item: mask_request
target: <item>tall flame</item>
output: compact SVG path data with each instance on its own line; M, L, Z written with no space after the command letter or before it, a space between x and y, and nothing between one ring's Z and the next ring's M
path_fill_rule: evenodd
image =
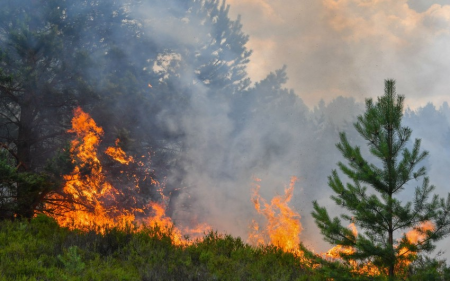
M288 204L292 197L295 184L297 180L297 177L292 177L289 187L285 188L284 195L274 197L269 205L259 194L260 186L258 183L262 180L258 179L254 179L257 183L254 188L252 200L254 204L256 211L267 219L267 224L264 229L260 228L259 224L255 221L252 222L251 230L249 236L249 242L254 245L271 244L276 246L288 252L300 253L299 247L300 239L299 235L302 229L300 221L300 215L289 207Z
M74 116L72 120L72 128L68 131L77 135L71 143L70 151L74 168L70 174L64 176L65 184L61 193L55 193L49 196L48 201L57 206L51 214L61 226L86 230L94 228L102 232L108 227L116 227L123 228L133 225L140 225L144 224L151 227L157 226L164 232L171 235L173 243L177 245L184 245L189 243L179 229L175 227L170 217L166 216L165 211L166 203L150 202L144 206L139 207L135 206L122 207L119 201L124 196L123 192L113 186L106 178L101 161L98 156L98 147L104 133L102 128L97 126L94 120L80 108L74 110ZM116 140L116 147L108 147L104 153L120 164L127 165L135 161L132 157L127 155L119 146L119 140ZM189 228L185 228L185 233L195 236L200 230L194 229L192 235ZM210 230L207 225L203 225L203 232ZM163 194L161 187L160 191L163 201L167 199ZM160 184L151 178L151 182L155 185ZM134 188L139 189L136 182ZM138 166L143 166L143 163L138 163Z
M62 194L53 194L50 199L54 201L61 201L61 207L55 211L55 218L61 226L73 228L87 229L96 226L106 227L109 226L118 226L123 227L128 224L131 224L135 219L134 212L127 210L120 210L117 208L118 204L113 204L121 192L115 188L106 180L103 172L103 168L97 154L97 148L104 133L102 128L97 126L95 122L88 114L77 108L74 113L74 117L72 120L72 128L68 131L76 134L76 138L71 142L71 148L72 162L75 166L73 170L70 174L64 176L65 183ZM111 202L109 207L106 206L105 202Z

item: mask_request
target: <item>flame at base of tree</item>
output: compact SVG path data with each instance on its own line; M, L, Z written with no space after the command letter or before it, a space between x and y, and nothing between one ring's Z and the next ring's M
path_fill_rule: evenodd
M353 247L338 245L336 245L328 251L326 252L324 256L327 258L335 259L339 259L341 253L346 254L351 254L355 252L353 248ZM356 237L357 235L357 231L356 227L354 223L352 223L347 227L351 229L354 236ZM354 264L355 266L357 265L355 264Z
M426 237L426 232L434 230L435 227L433 223L428 220L420 225L415 229L413 229L405 234L405 236L409 243L413 244L422 243ZM370 262L368 262L361 264L354 260L349 260L350 267L353 267L354 271L361 274L365 274L371 276L376 276L382 274L382 271ZM321 256L327 258L325 259L341 260L341 254L351 254L355 253L354 247L337 245ZM404 247L399 250L398 256L401 258L396 266L397 271L406 268L417 255L417 253L409 250ZM348 226L356 237L358 233L356 227L353 222Z
M194 229L191 233L189 228L184 229L184 233L175 227L170 217L165 215L166 205L161 186L159 191L162 196L162 203L150 202L143 204L137 204L138 200L134 198L129 198L120 190L116 188L108 181L98 154L98 147L104 133L102 128L97 126L94 120L80 108L76 108L72 121L72 129L68 131L76 134L76 138L72 141L70 151L74 168L70 174L64 176L65 184L61 192L50 195L47 199L49 206L49 215L55 218L60 225L72 229L90 230L94 229L100 232L104 232L106 228L116 227L123 229L133 226L138 230L144 226L153 227L158 226L163 233L169 234L175 245L184 245L192 242L184 238L186 234L195 238L200 230ZM116 140L116 146L107 148L105 154L121 165L128 165L136 161L119 147L119 140ZM130 179L134 179L133 186L128 188L139 192L138 180L136 175L131 175ZM161 185L151 177L150 182L155 186ZM210 229L204 224L202 234ZM141 162L136 165L143 168L144 164ZM124 204L125 200L129 202ZM130 205L130 201L134 203Z
M259 194L260 184L255 184L252 200L254 204L256 211L267 219L267 223L264 228L260 228L259 224L255 221L252 222L251 229L249 236L249 242L254 245L265 245L270 244L279 247L285 251L294 253L301 254L299 248L300 240L299 236L302 229L300 221L300 215L289 207L288 204L292 197L295 184L297 177L292 177L289 187L285 189L285 194L281 196L277 196L272 199L269 205ZM261 181L260 179L254 179L257 183Z
M354 260L349 260L348 263L353 269L353 271L371 276L376 276L381 274L377 267L376 267L371 263L365 263L361 264ZM353 254L356 250L352 247L348 246L336 245L324 254L321 255L326 259L337 260L341 260L341 254ZM358 233L355 224L351 223L348 227L352 230L354 236L356 237Z

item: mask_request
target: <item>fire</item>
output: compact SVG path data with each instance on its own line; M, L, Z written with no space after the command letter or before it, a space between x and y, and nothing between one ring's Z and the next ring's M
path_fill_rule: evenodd
M98 127L93 119L79 108L74 111L74 117L72 120L72 129L68 131L76 134L76 138L71 143L71 148L72 162L75 166L73 171L69 174L64 176L65 184L62 194L55 194L51 196L50 201L60 201L61 207L55 210L55 218L61 226L85 229L100 225L104 227L109 226L124 226L133 222L135 218L134 213L127 210L122 211L117 209L116 204L109 208L105 206L104 202L114 202L121 192L113 187L110 183L106 181L102 166L97 154L97 148L104 133L102 128Z
M113 158L113 159L122 164L128 165L129 163L134 162L134 161L133 157L129 156L127 157L126 153L119 147L120 140L118 138L115 143L116 145L116 147L108 147L105 153Z
M269 205L259 194L260 185L256 183L253 192L252 202L253 201L256 211L267 219L267 224L265 229L261 230L259 224L254 220L252 224L249 236L249 242L254 245L271 244L277 246L285 251L300 254L299 246L300 240L299 236L302 229L300 221L300 215L289 207L288 204L292 197L295 183L298 179L292 176L289 188L285 188L285 194L273 198ZM255 179L256 182L260 182L260 179Z
M408 241L412 244L419 244L425 240L427 231L432 231L435 229L435 225L430 221L426 221L422 223L417 227L418 228L413 229L406 233L406 237ZM417 254L414 252L412 252L405 248L401 248L399 252L400 257L401 256L414 256ZM408 261L406 261L406 265L407 264L411 263Z
M326 251L325 257L328 258L336 259L340 258L340 254L342 253L346 254L350 254L354 253L354 249L353 248L348 246L336 245L327 252ZM352 223L347 227L350 228L352 231L353 235L357 236L358 233L356 227L354 223ZM351 264L355 266L356 264L357 263L353 264Z
M421 242L426 238L426 236L423 232L429 231L433 231L435 228L434 224L430 221L426 221L419 226L418 229L414 229L410 231L406 234L407 239L412 243L416 243Z
M116 188L107 180L102 164L99 159L98 148L104 133L102 128L97 126L94 120L79 107L74 112L74 117L72 121L72 128L68 131L76 134L76 138L71 142L71 152L72 162L75 167L71 173L64 176L65 183L62 192L50 195L46 200L56 208L50 214L61 226L73 229L89 230L94 228L102 233L108 227L125 228L134 225L136 230L140 229L144 225L151 227L158 227L163 233L170 234L174 245L185 245L191 242L186 239L179 229L175 227L170 217L165 215L167 197L162 194L163 187L159 189L163 203L151 202L141 206L121 207L121 203L125 196L122 191ZM123 165L134 163L133 157L127 155L119 146L119 140L116 140L116 146L107 148L105 154L109 156L115 161ZM200 229L194 229L192 233L187 227L183 232L196 236ZM134 180L132 188L139 189L137 176L133 175ZM206 225L202 225L203 233L210 229ZM152 185L160 185L156 180L151 179ZM141 161L138 166L145 166ZM132 202L138 202L134 197Z
M170 231L171 236L172 240L175 245L184 245L189 243L185 240L180 230L175 227L170 217L165 216L165 210L164 205L152 202L150 204L155 213L154 216L145 219L145 224L153 228L158 227L165 231Z
M406 233L406 237L409 242L413 244L421 243L426 237L425 232L434 230L435 227L433 223L429 221L426 221L416 228ZM381 271L369 262L362 265L358 264L356 261L350 260L349 263L354 269L356 271L363 274L367 274L372 276L381 274ZM336 259L340 259L340 253L351 254L355 252L353 247L337 245L331 249L323 256L326 258ZM405 248L401 248L398 254L399 257L403 256L410 257L414 257L417 253L412 252ZM396 267L399 269L404 268L410 264L410 260L406 259L402 259ZM357 230L355 225L352 222L349 226L356 237L357 234Z
M353 271L362 274L366 274L372 276L380 275L381 272L370 262L365 263L361 264L354 260L350 260L348 261L353 270ZM353 254L356 250L352 247L348 246L336 245L324 254L321 255L327 259L336 259L341 260L341 254ZM352 223L347 227L351 229L354 236L358 235L357 229L354 223Z

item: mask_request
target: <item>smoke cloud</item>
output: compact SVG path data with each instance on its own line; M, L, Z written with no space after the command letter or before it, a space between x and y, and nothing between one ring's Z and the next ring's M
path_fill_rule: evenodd
M444 51L449 42L450 6L436 4L427 6L417 2L380 0L380 1L334 0L316 1L229 0L232 15L242 14L243 30L251 35L247 46L254 51L246 70L255 84L246 91L244 98L219 97L213 94L216 89L195 75L198 68L191 57L162 48L167 45L182 45L194 49L215 32L204 25L202 16L184 10L169 0L164 7L154 6L139 10L140 16L149 17L147 35L163 51L148 68L160 77L157 83L166 83L174 73L181 73L181 81L176 90L187 92L187 102L158 114L158 122L173 134L183 136L183 145L179 147L181 170L171 171L166 181L180 184L180 194L173 199L172 216L177 223L206 222L219 231L240 236L246 240L250 221L259 218L250 199L254 178L261 178L261 195L268 200L282 192L292 176L299 177L291 205L301 214L303 227L301 240L318 252L327 250L331 246L324 242L310 215L313 199L327 206L332 214L341 212L329 198L331 190L327 185L327 178L342 158L335 147L339 131L346 131L351 141L364 147L364 143L351 126L356 117L364 111L364 98L383 95L383 79L396 78L398 93L407 95L407 104L416 110L407 110L404 123L411 126L415 137L423 139L422 147L431 153L426 163L432 183L437 184L437 192L443 197L448 191L445 167L448 167L450 110L444 106L438 109L426 102L441 103L446 100L450 87L445 78L450 62ZM283 70L274 71L287 63L288 81ZM410 200L411 190L400 196ZM446 239L439 245L450 245Z
M346 0L303 1L249 0L230 0L232 15L242 14L243 30L250 35L249 48L254 50L248 69L250 76L256 80L262 79L267 71L272 71L284 64L288 64L288 74L290 79L286 86L295 90L309 106L313 106L321 99L329 101L340 95L354 98L361 102L367 97L374 97L378 95L386 78L397 79L399 91L408 94L408 104L415 108L428 102L432 102L438 105L445 101L449 101L448 94L450 89L446 76L450 67L450 58L446 55L450 41L450 6L447 1L405 0L398 1L380 0L376 1Z

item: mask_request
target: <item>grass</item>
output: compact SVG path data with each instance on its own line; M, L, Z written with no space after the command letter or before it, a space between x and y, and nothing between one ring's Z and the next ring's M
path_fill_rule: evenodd
M348 268L338 263L328 263L318 258L305 262L290 253L286 253L273 246L253 247L245 243L239 238L235 238L229 235L220 235L214 232L208 233L203 240L184 247L173 245L170 237L156 228L135 232L131 228L127 230L109 229L104 233L73 231L60 227L51 217L39 216L29 221L0 221L0 280L153 280L312 280L375 280L366 277L352 274ZM426 279L430 280L445 280L443 279Z

